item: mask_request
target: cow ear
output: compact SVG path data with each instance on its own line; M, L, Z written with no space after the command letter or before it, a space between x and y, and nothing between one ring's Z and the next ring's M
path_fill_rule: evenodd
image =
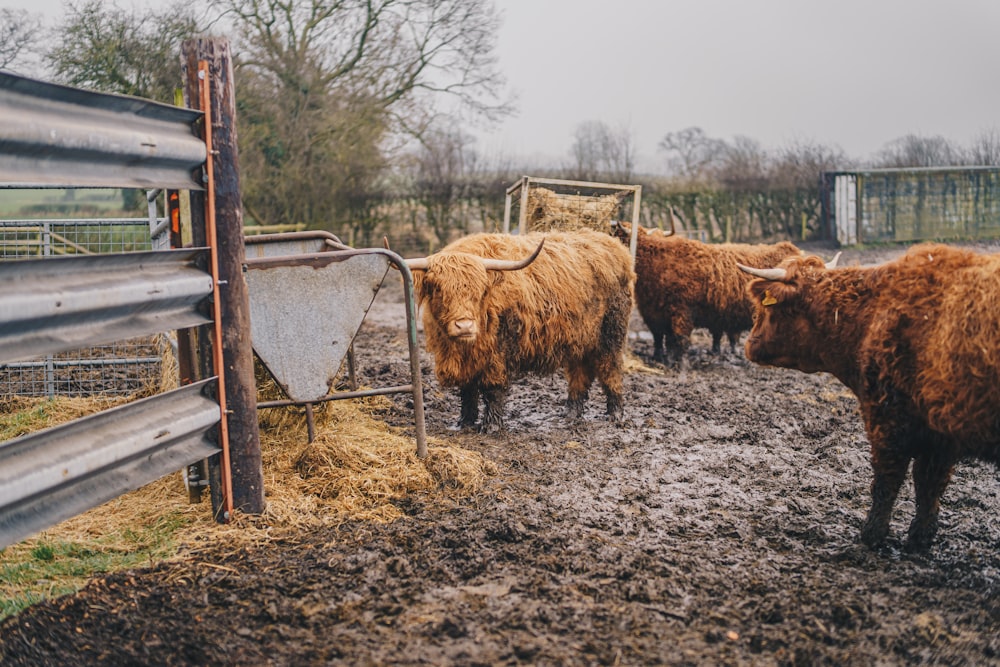
M748 287L751 297L754 302L766 307L770 307L778 304L787 302L795 296L796 290L795 286L790 284L778 282L772 282L761 280L751 282Z

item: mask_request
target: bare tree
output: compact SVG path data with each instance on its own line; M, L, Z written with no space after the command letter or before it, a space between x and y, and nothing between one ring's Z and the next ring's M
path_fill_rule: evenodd
M875 163L877 167L891 168L948 166L959 165L964 163L962 151L941 136L924 137L914 134L909 134L889 142L876 154Z
M244 184L250 207L268 222L298 222L335 229L349 221L367 189L374 186L384 171L393 137L419 137L433 127L442 107L450 105L478 118L495 119L511 110L499 98L504 86L493 53L498 18L492 4L486 0L216 0L212 3L236 26L242 40L238 60L238 95L249 131L241 134L241 155L247 156Z
M767 199L767 208L763 214L771 222L763 225L775 234L780 233L787 238L804 239L820 231L821 201L820 177L823 172L853 168L853 164L840 147L830 147L807 141L798 141L789 144L780 150L775 157L770 168L769 195Z
M602 121L585 121L576 127L571 152L572 163L569 167L571 178L587 181L604 181L627 183L632 180L635 168L636 150L631 131L626 127L612 128Z
M699 180L707 177L712 169L718 166L727 149L725 141L708 137L700 127L690 127L676 132L668 133L659 143L658 148L667 154L668 167L672 173L689 180Z
M0 8L0 69L9 69L24 64L25 57L38 42L41 31L41 22L39 18L24 10Z
M981 131L974 139L968 153L968 161L970 165L987 166L1000 166L1000 131L995 127Z
M457 229L463 234L468 233L468 220L460 214L461 205L468 199L469 174L474 169L477 157L472 147L472 138L460 130L446 126L426 130L421 139L420 145L414 157L416 195L421 204L426 222L435 235L439 246L450 242L451 232Z

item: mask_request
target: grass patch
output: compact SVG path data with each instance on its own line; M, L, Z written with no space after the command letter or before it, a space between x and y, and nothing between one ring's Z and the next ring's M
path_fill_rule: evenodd
M169 513L154 517L146 525L123 527L111 533L83 541L62 539L57 531L10 547L0 552L0 619L16 614L30 605L45 599L76 592L94 575L147 565L173 555L176 551L179 531L188 523L183 516L176 513Z

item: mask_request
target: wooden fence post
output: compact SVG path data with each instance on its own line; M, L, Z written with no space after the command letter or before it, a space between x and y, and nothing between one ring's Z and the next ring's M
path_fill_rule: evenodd
M250 330L248 289L243 272L245 262L244 233L238 159L233 72L229 41L219 37L201 37L185 41L182 46L182 61L185 71L187 101L190 108L199 108L198 61L206 61L210 75L215 214L217 234L222 333L223 375L226 393L230 468L232 479L232 506L248 514L260 514L265 508L262 465ZM217 496L213 477L213 505ZM203 197L192 198L192 209L197 201ZM229 519L219 512L219 520Z

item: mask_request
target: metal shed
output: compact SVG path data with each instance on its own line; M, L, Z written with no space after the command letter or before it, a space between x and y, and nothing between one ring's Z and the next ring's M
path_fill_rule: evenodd
M1000 167L980 166L976 167L960 167L885 169L825 172L822 176L823 226L827 237L845 245L879 242L896 242L996 238L1000 237Z

